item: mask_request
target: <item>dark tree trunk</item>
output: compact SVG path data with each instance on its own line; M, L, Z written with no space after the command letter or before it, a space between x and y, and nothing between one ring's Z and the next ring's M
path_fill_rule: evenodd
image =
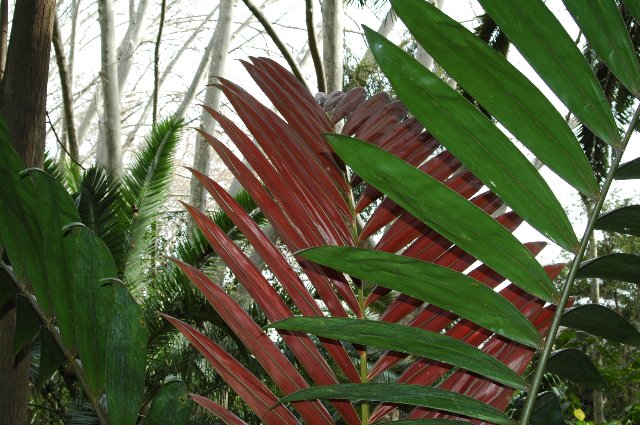
M41 167L43 163L45 140L45 120L47 89L55 0L16 0L4 75L0 89L0 108L6 120L15 149L29 167ZM9 304L0 313L0 372L3 382L0 386L0 425L23 425L28 423L27 399L28 395L28 376L30 360L30 347L13 359L13 336L15 332L15 309Z

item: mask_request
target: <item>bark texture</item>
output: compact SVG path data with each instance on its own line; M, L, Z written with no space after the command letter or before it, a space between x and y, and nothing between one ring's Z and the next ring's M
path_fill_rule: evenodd
M63 103L64 117L64 136L62 141L68 147L72 160L77 162L80 160L79 155L79 151L76 134L73 110L73 98L70 75L66 60L62 38L58 22L57 15L54 18L53 44L55 52L56 61L60 78Z
M46 100L55 0L44 0L36 1L18 0L15 5L9 48L7 54L5 73L0 90L0 108L6 120L15 149L29 167L42 166L44 157ZM22 425L28 423L27 397L30 356L30 345L13 360L13 337L15 333L15 308L9 303L0 312L0 375L4 381L0 388L0 425Z
M323 33L323 58L327 93L342 90L343 84L344 39L344 4L343 0L324 0L322 5Z
M120 103L118 76L118 66L116 58L115 35L112 5L112 0L99 0L98 5L99 18L101 33L101 60L102 64L100 76L102 85L103 114L101 118L100 132L96 157L96 163L103 166L118 178L122 175L122 148L121 144Z
M213 38L215 39L209 68L208 83L205 94L204 104L218 111L220 100L221 92L215 85L217 77L223 74L227 57L231 35L232 17L235 0L221 0L219 10L218 20ZM209 173L211 154L211 149L209 145L199 134L196 139L196 148L194 154L193 168L205 174ZM206 209L206 192L197 179L192 178L190 182L190 195L189 200L191 204L202 210ZM200 123L200 128L211 135L215 133L215 121L207 112L203 110Z

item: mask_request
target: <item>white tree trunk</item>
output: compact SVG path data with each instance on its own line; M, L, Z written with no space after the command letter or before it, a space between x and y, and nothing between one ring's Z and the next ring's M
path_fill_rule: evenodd
M101 71L103 111L101 118L100 134L96 157L96 163L105 167L117 177L122 176L122 154L120 138L120 100L118 86L118 69L116 57L112 0L98 0L99 21L101 32Z
M324 0L321 8L323 23L323 58L326 82L327 92L330 93L336 91L342 90L343 84L344 38L344 4L343 0Z
M208 83L205 95L205 104L216 111L219 107L221 92L215 85L216 77L223 74L231 36L232 16L235 0L221 0L220 4L218 21L214 33L214 41L209 70ZM197 136L194 157L193 168L205 174L209 172L211 153L211 148L201 136ZM206 209L206 192L197 179L191 178L189 203L202 210ZM204 109L201 116L200 128L211 135L215 133L215 121Z
M130 20L127 31L113 58L118 60L117 65L118 83L117 90L121 93L131 68L133 54L139 45L141 40L141 35L144 19L148 4L148 0L140 0L135 16L134 14L135 19ZM97 112L97 100L98 96L93 96L91 101L78 127L77 135L79 146L83 143L90 127Z

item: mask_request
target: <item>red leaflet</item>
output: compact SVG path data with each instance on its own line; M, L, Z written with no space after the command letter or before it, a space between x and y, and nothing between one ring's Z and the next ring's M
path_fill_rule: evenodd
M307 291L304 285L272 242L262 232L258 226L237 202L213 180L195 170L190 169L211 195L216 202L228 215L260 255L282 285L302 314L310 316L323 316L322 311ZM359 381L359 376L348 355L340 343L336 341L323 339L326 348L351 380ZM335 381L335 377L331 376L327 382Z
M335 124L350 114L362 103L366 100L367 93L365 89L360 86L349 91L345 95L335 107L332 111L325 107L324 110L331 115L333 124Z
M233 273L263 311L270 322L275 322L292 316L293 314L275 290L241 250L210 218L200 211L187 204L183 203L194 220L212 247ZM314 381L323 384L331 384L337 381L331 370L308 335L294 332L279 331L280 335L304 368ZM346 420L350 423L358 417L349 402L335 402L336 407ZM233 302L230 298L228 302Z
M204 397L194 394L190 394L190 398L197 403L202 406L206 409L211 412L217 417L224 421L225 424L230 425L246 425L246 422L243 421L231 412L220 405Z
M162 316L173 324L203 355L216 371L243 400L249 405L251 409L259 415L265 424L300 424L290 411L281 405L272 408L277 402L278 398L268 389L252 374L220 347L194 328L179 320L166 315ZM295 406L299 409L304 410L303 406ZM312 405L308 401L301 404Z

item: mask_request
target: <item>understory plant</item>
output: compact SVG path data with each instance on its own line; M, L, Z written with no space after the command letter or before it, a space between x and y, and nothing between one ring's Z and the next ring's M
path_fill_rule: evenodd
M553 393L537 395L546 369L588 361L580 350L552 351L560 324L613 340L637 345L639 332L615 311L594 304L571 308L571 288L577 276L601 276L624 269L624 279L638 281L639 260L622 253L581 263L589 238L599 219L604 199L614 178L639 178L639 160L620 167L621 156L638 121L636 110L627 129L618 129L599 82L575 44L541 0L513 3L496 0L480 0L480 4L575 118L612 148L613 159L601 188L570 126L540 90L498 53L429 3L418 0L397 0L392 6L414 37L464 91L464 96L383 37L365 27L370 49L400 100L391 102L385 93L368 97L363 89L327 94L320 106L300 82L271 59L253 58L244 66L278 112L261 104L248 91L222 78L219 85L249 133L221 114L208 109L244 159L211 135L203 134L262 211L283 244L276 246L213 179L191 170L264 261L265 272L204 213L184 204L203 234L269 321L267 328L260 328L221 286L195 267L174 261L205 296L271 379L261 382L214 341L178 319L166 315L265 424L324 423L366 424L388 420L414 424L490 423L554 423L563 418ZM640 93L640 69L616 1L564 1L595 52L635 97ZM503 132L503 128L537 159L594 204L581 238L577 237L557 197L522 150ZM535 259L545 242L521 243L511 232L524 221L574 256L565 282L558 291L552 282L564 265L543 266ZM191 396L227 424L245 423L223 401ZM635 228L636 210L609 218L621 229ZM525 404L515 419L503 413L516 390ZM638 2L624 1L636 20L640 16ZM535 354L538 362L532 375L523 376Z

